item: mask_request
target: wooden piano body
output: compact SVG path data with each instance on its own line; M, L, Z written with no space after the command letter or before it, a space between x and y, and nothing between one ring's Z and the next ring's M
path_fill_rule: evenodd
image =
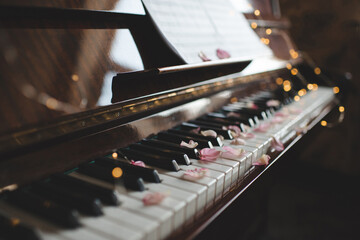
M285 152L326 115L336 103L332 91L325 87L317 86L328 82L322 77L319 69L305 61L287 34L288 22L280 18L277 1L253 1L253 9L260 10L261 18L256 12L245 14L250 24L265 43L271 47L275 56L253 59L225 59L188 65L173 51L148 14L125 8L130 1L100 1L48 2L34 1L30 4L19 1L5 1L0 6L1 42L0 105L1 111L0 142L0 188L4 190L15 187L30 186L35 181L45 179L53 174L66 172L94 159L111 154L117 149L122 148L210 112L217 111L223 106L261 91L284 87L284 80L290 80L294 90L301 91L297 86L306 83L308 94L294 92L300 103L314 96L295 123L278 135L285 144L285 150L278 152L267 149L271 159L270 164L265 167L248 166L244 175L233 183L230 190L225 193L190 224L185 224L166 237L181 239L194 237L199 233L237 199L241 199L242 193ZM128 13L115 9L120 2ZM133 45L128 48L123 46L124 38ZM140 53L134 52L135 57L125 54L137 48ZM104 105L99 100L108 91ZM309 91L316 87L319 91ZM109 92L113 100L110 104Z

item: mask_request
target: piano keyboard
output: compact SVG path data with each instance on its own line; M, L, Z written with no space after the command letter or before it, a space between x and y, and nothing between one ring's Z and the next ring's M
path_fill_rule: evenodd
M124 149L118 149L114 160L109 156L92 161L64 174L57 174L44 181L20 188L12 192L4 192L0 197L0 239L69 239L73 240L84 239L144 239L149 240L164 239L174 232L194 222L200 216L241 183L241 182L254 167L254 163L265 154L274 151L271 144L274 138L284 143L296 135L296 131L306 128L307 124L322 111L323 107L332 101L334 93L329 89L321 87L316 91L309 92L298 101L284 98L280 107L267 107L266 102L273 99L273 95L268 92L262 92L229 104L216 113L209 113L197 119L184 123L177 127L160 133L150 139L145 139ZM242 149L247 152L238 158L227 159L220 157L213 161L199 160L199 151L203 148L212 148L221 150L225 145L237 149ZM245 140L245 145L231 145L233 135L223 126L235 125L256 137ZM147 206L142 201L148 194L163 193L166 197L157 204ZM184 172L206 167L206 176L198 179L184 179ZM224 138L206 137L192 131L198 128L202 131L212 129ZM181 141L188 141L192 139L200 144L194 149L179 146ZM130 160L145 162L147 167L135 166L122 158L126 156ZM255 104L254 109L250 104Z

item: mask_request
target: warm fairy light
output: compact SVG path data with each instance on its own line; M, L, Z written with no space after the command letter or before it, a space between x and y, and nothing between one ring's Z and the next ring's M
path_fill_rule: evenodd
M323 126L327 126L327 122L324 120L322 121L321 122L322 127Z
M317 84L313 84L313 89L315 92L318 88L318 85Z
M298 91L298 95L300 96L304 96L306 94L306 90L304 89L302 89Z
M286 66L286 68L290 70L291 68L292 70L292 65L289 63L287 63Z
M260 16L260 10L256 9L254 12L255 17L256 16Z
M115 167L112 171L112 176L115 178L120 178L122 176L123 172L121 168L119 167Z
M264 38L264 43L267 45L269 45L270 41L270 39L266 38Z
M293 75L297 75L298 71L298 69L297 68L293 68L292 70L291 68L291 74Z
M333 91L335 94L339 93L340 90L339 87L335 86L334 88L333 86Z
M300 98L297 94L294 98L295 101L299 101L300 99Z
M267 30L266 28L266 34L269 35L273 32L272 31L269 27Z
M341 112L341 113L345 111L345 108L342 106L339 107L339 112Z
M283 83L284 87L286 85L290 85L290 81L289 80L285 80Z
M310 90L314 89L313 88L313 84L309 84L311 83L307 84L307 88Z
M48 109L53 109L53 110L57 108L58 106L58 101L54 98L48 98L45 103L46 107L50 108Z
M321 69L318 67L317 66L314 70L314 73L317 75L321 74Z
M237 102L239 100L235 97L234 97L230 99L230 102L233 103Z
M256 29L258 25L257 24L256 22L252 22L251 24L251 28Z
M276 84L280 85L283 84L283 79L280 77L279 76L276 80Z
M114 152L113 154L112 152L112 157L115 159L119 158L118 157L118 153Z
M284 91L288 92L289 91L291 90L291 86L289 85L284 85L283 87Z
M11 221L11 225L14 226L18 225L20 222L21 221L17 218L11 218L10 221Z
M75 82L79 80L79 76L77 74L73 74L71 77L74 82L75 80Z

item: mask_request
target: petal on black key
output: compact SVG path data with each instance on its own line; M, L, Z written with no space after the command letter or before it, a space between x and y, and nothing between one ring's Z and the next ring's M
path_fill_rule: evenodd
M223 144L220 138L218 137L207 136L203 136L203 135L187 131L173 129L169 129L168 132L171 133L179 135L181 135L196 138L206 140L211 142L213 146L222 146Z
M42 196L42 197L47 198L59 204L67 206L70 208L74 208L83 213L94 216L98 216L103 214L101 208L101 203L99 199L89 196L85 196L78 192L70 191L67 188L49 183L39 183L33 184L30 191Z
M191 139L192 140L198 143L198 147L196 148L213 148L213 144L210 141L192 137L182 135L174 134L166 132L159 132L157 136L158 139L164 141L169 141L174 143L178 143L180 145L181 142L183 141L188 143Z
M192 123L185 122L181 124L180 127L183 130L194 130L200 128L200 131L212 130L216 132L217 134L222 136L226 139L233 139L233 137L231 133L232 132L228 130L224 130L220 128L211 127L204 125L200 125Z
M118 166L119 167L123 169L123 170L126 174L130 174L141 177L142 178L146 181L157 183L161 182L158 172L154 169L149 167L144 167L133 165L127 162L122 161L105 157L95 159L95 163L101 165L111 167L113 168Z
M172 151L172 150L163 149L155 147L145 145L137 144L133 144L129 146L129 148L134 150L157 155L164 157L171 158L176 160L178 164L190 165L191 163L187 155L181 152Z
M121 149L119 150L118 150L121 154L132 160L137 160L142 161L146 164L173 171L179 171L180 169L176 161L176 160L165 158L158 156L152 154L142 153L129 149Z
M102 203L110 205L119 205L119 201L114 191L114 190L109 189L83 181L79 179L67 175L61 174L57 174L52 176L50 182L56 185L63 186L71 191L78 192L87 196L91 196L100 199Z
M25 192L21 190L17 190L8 194L6 201L11 204L15 205L18 207L42 217L54 223L62 226L68 228L75 228L80 226L78 215L77 211L60 205L50 200L31 193Z
M36 232L35 230L30 227L24 224L17 218L8 217L0 214L0 239L14 239L35 240L39 240L41 239Z
M189 148L181 146L178 144L163 141L155 139L145 139L141 141L141 144L146 145L157 147L163 149L167 149L176 151L181 152L186 154L191 158L195 159L199 159L200 155L198 150L195 148Z

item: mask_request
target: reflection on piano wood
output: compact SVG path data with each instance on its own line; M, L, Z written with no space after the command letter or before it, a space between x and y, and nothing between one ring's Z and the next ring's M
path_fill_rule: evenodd
M41 51L42 60L34 58L36 64L49 60L46 69L33 69L26 63L36 52L28 52L4 55L2 67L2 78L9 77L1 90L17 100L9 117L5 117L9 108L2 103L0 112L5 124L1 126L0 169L0 239L11 239L180 239L193 238L233 202L241 198L242 193L307 132L331 110L336 101L331 88L325 86L321 73L305 63L288 40L284 40L285 30L273 29L272 49L282 60L269 57L248 61L225 60L172 67L172 63L185 64L175 54L169 56L171 64L164 65L166 59L157 58L155 69L117 75L113 81L112 105L95 107L100 94L98 85L107 73L130 70L113 60L117 53L110 50L115 30L123 23L115 23L128 17L118 12L94 12L96 3L90 10L49 9L32 7L43 14L32 22L26 22L27 18L34 17L29 9L17 6L5 7L9 18L3 21L5 36L20 36L24 31L33 36L52 37L58 33L71 45L65 55L58 48L48 55ZM72 19L74 12L83 16L85 20L75 19L78 26L67 29L56 16L50 19L50 26L65 29L48 29L40 23L48 18L47 10L65 18L66 22ZM51 104L65 103L78 106L73 112L56 109ZM22 92L23 81L34 84L33 99ZM91 17L107 20L104 24L113 28L104 30ZM10 44L25 52L27 48L21 39ZM213 159L207 158L202 149L209 149L220 156ZM189 143L191 139L199 145L189 148L179 145L183 141ZM79 43L76 61L69 55ZM16 11L26 13L19 21L6 25L20 15ZM267 19L255 22L266 30ZM149 57L149 50L141 49L142 59ZM135 15L131 17L145 22L146 16ZM172 50L165 46L158 46L157 50L166 48L164 56ZM40 76L41 81L27 81L24 77L35 78ZM58 47L58 41L42 45ZM144 63L146 69L151 68L149 58ZM66 59L63 66L60 60L55 55ZM40 29L22 29L32 25ZM282 39L282 47L278 45L277 37ZM135 39L138 48L145 48L139 42ZM227 146L236 151L232 154L220 152L232 151ZM136 84L144 84L142 89L136 88ZM270 19L282 25L282 20ZM102 64L94 64L97 57ZM63 77L64 84L57 87ZM85 49L94 49L91 54ZM20 105L23 99L26 107ZM211 130L209 135L202 133ZM259 36L264 33L258 29ZM16 75L14 66L19 70Z

